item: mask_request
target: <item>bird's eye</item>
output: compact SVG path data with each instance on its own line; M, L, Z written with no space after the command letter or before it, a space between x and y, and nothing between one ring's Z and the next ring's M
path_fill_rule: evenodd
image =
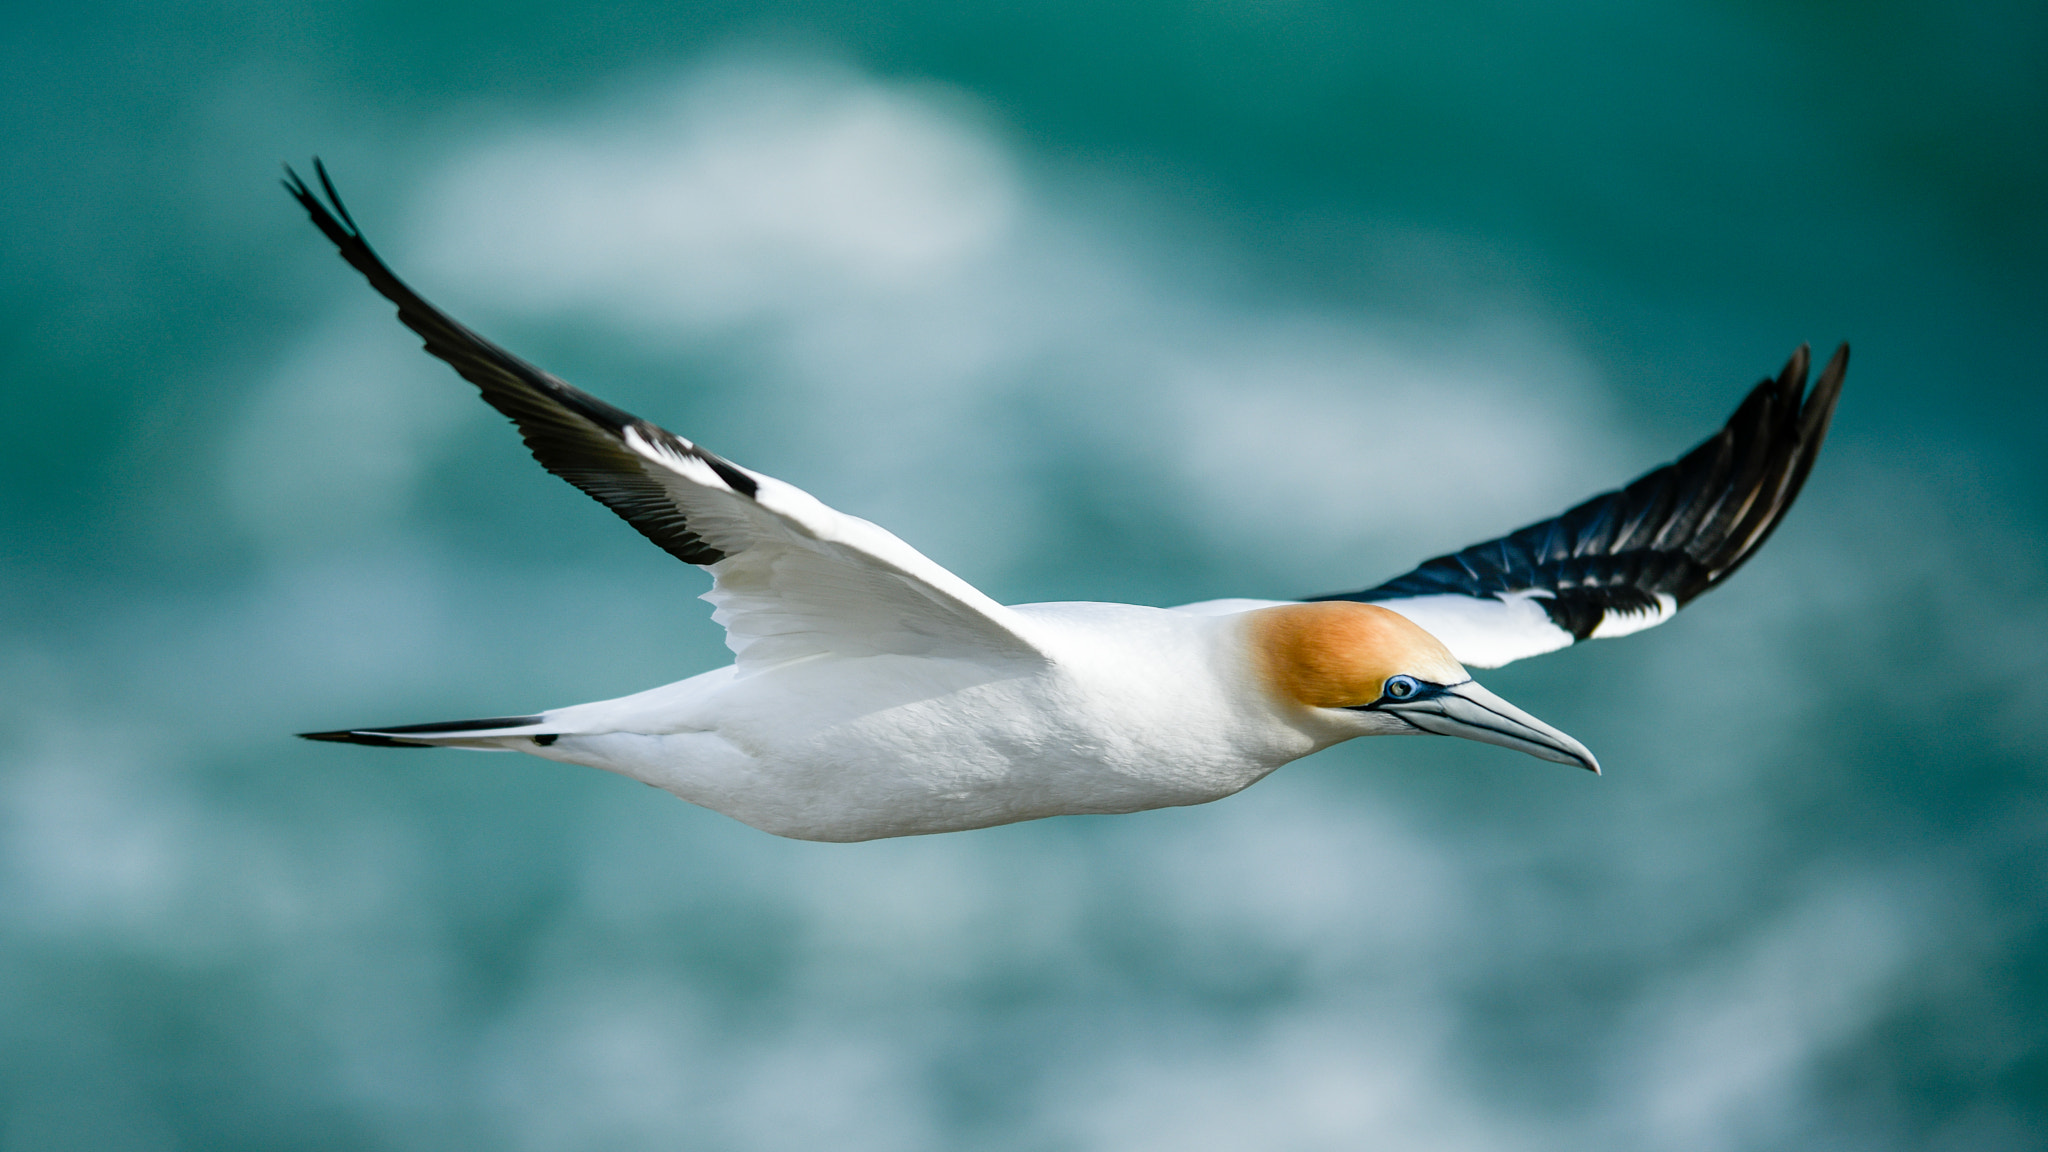
M1413 696L1420 690L1420 682L1414 678L1406 675L1397 675L1388 679L1383 686L1383 693L1388 699L1403 700Z

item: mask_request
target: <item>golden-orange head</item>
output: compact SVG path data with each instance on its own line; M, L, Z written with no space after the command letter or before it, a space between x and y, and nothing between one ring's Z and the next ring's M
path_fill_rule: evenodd
M1249 643L1256 665L1268 687L1280 699L1311 707L1350 709L1380 700L1387 680L1403 674L1444 686L1470 679L1464 668L1436 638L1399 614L1380 606L1346 601L1329 601L1263 608L1248 614Z

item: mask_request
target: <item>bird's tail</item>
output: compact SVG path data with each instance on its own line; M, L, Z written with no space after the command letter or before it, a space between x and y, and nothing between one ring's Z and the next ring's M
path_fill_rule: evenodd
M489 718L297 734L300 738L384 747L454 747L478 750L516 750L522 741L541 746L552 745L560 733L551 729L543 715Z

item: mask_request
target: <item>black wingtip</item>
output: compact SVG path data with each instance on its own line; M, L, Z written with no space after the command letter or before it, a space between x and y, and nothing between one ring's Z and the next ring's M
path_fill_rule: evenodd
M369 272L357 262L365 258L389 276L388 269L381 269L381 261L370 247L340 198L321 161L314 157L315 175L328 200L323 201L289 163L284 164L286 177L283 183L286 190L301 206L324 235L339 248L351 264L357 264L360 271ZM351 249L361 249L360 253L354 253Z
M1791 355L1776 381L1779 391L1795 398L1804 390L1809 375L1811 351L1809 343L1802 342Z
M1802 438L1810 443L1818 443L1825 435L1840 397L1850 356L1850 345L1846 341L1838 346L1807 396L1800 420Z
M314 157L311 185L287 163L284 187L350 265L397 308L400 321L423 339L426 350L478 387L485 400L517 425L528 447L542 465L611 509L658 546L688 563L709 566L727 556L689 528L689 514L650 463L623 441L630 431L666 453L703 462L735 496L758 498L759 478L709 451L575 388L491 343L428 302L396 275L371 246L347 208L323 161Z
M1449 593L1484 598L1531 589L1549 593L1539 603L1557 626L1583 641L1615 612L1644 611L1666 595L1679 607L1726 580L1762 547L1785 517L1813 467L1843 387L1850 349L1841 344L1808 391L1812 349L1799 345L1778 375L1763 377L1720 430L1672 463L1647 473L1620 489L1594 497L1555 518L1429 561L1405 575L1366 591L1317 598L1371 602Z
M357 226L333 182L322 160L317 155L313 157L314 170L322 188L336 213L354 234L361 237L361 229Z

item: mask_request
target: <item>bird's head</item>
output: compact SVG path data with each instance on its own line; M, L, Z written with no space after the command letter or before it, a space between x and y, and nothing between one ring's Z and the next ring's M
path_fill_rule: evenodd
M1247 613L1248 639L1255 663L1269 691L1289 709L1308 709L1318 725L1344 739L1359 735L1431 733L1458 736L1515 749L1546 760L1582 766L1598 774L1597 760L1582 744L1479 686L1439 640L1401 615L1376 605L1341 600L1270 607Z

